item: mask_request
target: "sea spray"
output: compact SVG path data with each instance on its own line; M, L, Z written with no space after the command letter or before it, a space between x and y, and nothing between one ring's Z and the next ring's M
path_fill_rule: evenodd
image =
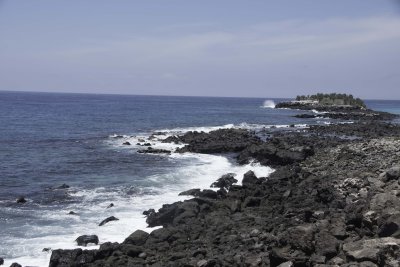
M265 100L263 104L262 108L275 108L275 102L272 100Z

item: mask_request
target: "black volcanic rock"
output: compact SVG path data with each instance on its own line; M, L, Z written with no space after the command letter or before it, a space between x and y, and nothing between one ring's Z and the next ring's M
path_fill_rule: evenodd
M22 204L27 202L27 200L23 197L19 197L16 201L16 203L18 203Z
M114 221L120 220L119 219L113 216L111 216L107 218L102 221L99 225L100 226L102 226L109 222Z
M148 226L163 226L149 234L142 231L136 231L122 243L103 243L99 250L54 250L49 266L226 266L398 266L400 248L399 237L399 180L396 167L400 161L399 146L400 126L371 120L352 124L311 127L304 131L274 131L266 142L247 142L247 146L239 152L239 159L246 161L254 159L277 169L268 178L256 177L253 172L246 173L242 186L233 184L233 176L223 176L213 184L221 190L210 194L217 193L217 198L208 198L199 195L206 190L191 191L195 198L188 200L165 205L157 211L153 210L146 211ZM196 144L191 147L201 151L205 148Z
M229 190L229 188L235 183L239 181L233 177L237 175L233 173L229 173L220 177L216 182L212 183L210 187L217 188L219 188Z
M87 244L92 243L97 245L99 242L98 236L96 235L83 235L81 236L80 236L75 240L79 246L87 246Z
M138 150L138 153L145 154L171 154L171 151L163 149L155 149L151 147L149 147L145 150Z
M189 132L183 135L178 137L179 141L188 144L182 148L177 149L177 152L214 153L238 152L244 149L248 146L252 144L257 144L261 142L261 141L258 137L246 130L242 129L219 129L221 130L212 131L208 133L200 132Z

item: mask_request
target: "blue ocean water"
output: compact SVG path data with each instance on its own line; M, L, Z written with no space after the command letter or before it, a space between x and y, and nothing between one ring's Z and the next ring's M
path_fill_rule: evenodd
M168 135L180 133L190 130L210 130L220 128L240 127L255 129L275 125L279 126L324 123L328 120L312 119L308 120L292 118L300 111L272 109L273 103L284 99L234 98L104 95L0 92L0 238L2 242L0 257L6 258L6 264L16 261L30 266L46 266L50 254L41 250L45 247L55 248L75 248L74 238L82 234L98 234L101 242L122 240L133 231L146 226L141 212L149 208L158 208L161 204L176 201L180 191L195 187L206 187L221 175L232 171L240 174L252 169L262 175L268 175L271 169L254 164L237 167L232 160L223 156L200 155L192 154L171 156L138 154L137 150L143 147L135 145L145 140L155 147L174 149L159 141ZM366 104L371 108L400 114L400 101L370 101ZM97 226L101 220L113 214L121 220L101 227ZM14 202L21 195L29 201L22 205ZM151 134L162 130L163 135L156 135L154 139L149 138ZM69 184L69 189L54 189L63 184ZM78 216L68 215L70 210L77 212ZM110 203L114 204L114 208L106 209ZM133 146L123 145L128 140Z

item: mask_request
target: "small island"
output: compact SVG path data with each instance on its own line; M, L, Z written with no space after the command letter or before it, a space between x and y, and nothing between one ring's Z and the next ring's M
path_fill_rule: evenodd
M297 96L295 100L287 102L282 102L277 104L275 108L293 108L307 110L314 109L322 111L345 110L364 110L367 108L364 102L359 98L355 98L350 94L343 94L333 93L329 94L317 93L318 94L304 96L306 95Z
M326 118L348 120L368 120L372 119L385 120L390 120L394 118L393 114L368 109L363 100L354 97L350 94L331 93L329 94L318 93L311 95L304 96L306 95L297 96L293 101L281 102L276 105L275 108L304 110L309 111L314 111L314 113L297 114L293 117L302 118Z

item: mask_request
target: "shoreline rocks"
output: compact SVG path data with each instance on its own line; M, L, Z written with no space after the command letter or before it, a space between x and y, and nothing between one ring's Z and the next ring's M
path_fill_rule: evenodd
M269 177L257 177L251 170L242 177L235 177L230 173L219 178L211 185L219 191L194 189L182 193L195 198L162 206L158 211L152 209L144 212L149 227L163 226L149 234L140 230L134 232L121 243L103 243L98 250L53 250L50 262L50 267L71 266L268 266L399 266L400 254L400 177L399 173L400 151L400 125L371 120L351 124L320 126L312 126L305 132L285 131L271 132L271 137L264 142L253 134L244 130L219 130L208 133L198 133L190 132L180 137L168 137L166 141L188 143L178 152L219 153L237 153L237 162L244 163L255 159L262 163L277 168ZM234 184L243 177L242 185Z

